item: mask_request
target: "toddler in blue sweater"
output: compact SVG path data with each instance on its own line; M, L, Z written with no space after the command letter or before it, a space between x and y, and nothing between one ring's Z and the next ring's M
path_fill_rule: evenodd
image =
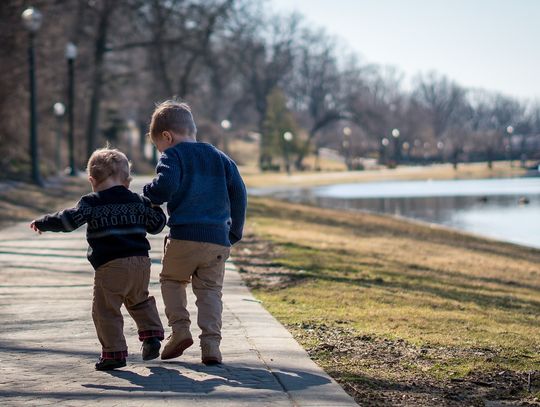
M172 332L161 354L161 359L171 359L179 356L194 343L190 331L190 317L187 307L186 287L190 282L197 300L198 315L197 322L202 332L200 338L202 362L208 365L222 363L222 358L220 350L222 319L222 290L226 259L230 256L230 247L241 239L247 203L246 189L235 163L225 154L213 146L196 140L196 127L189 105L175 101L166 101L157 106L151 119L149 136L161 155L156 169L157 175L152 182L144 186L143 193L155 206L167 202L169 234L166 239L160 279L166 315Z

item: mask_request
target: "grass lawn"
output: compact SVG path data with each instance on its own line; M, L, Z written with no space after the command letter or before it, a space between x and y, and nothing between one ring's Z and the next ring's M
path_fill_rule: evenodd
M245 279L270 312L280 320L318 363L364 405L484 405L485 400L507 400L537 404L540 396L540 251L484 239L438 227L432 227L378 215L337 211L275 201L268 198L251 198L248 216L247 237L235 251L235 260Z

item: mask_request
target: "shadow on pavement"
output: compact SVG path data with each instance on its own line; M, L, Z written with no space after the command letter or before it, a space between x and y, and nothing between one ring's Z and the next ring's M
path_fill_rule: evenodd
M289 389L300 390L323 385L329 383L328 378L305 372L279 370L279 381L270 370L253 368L242 366L226 365L207 367L202 365L176 362L176 364L190 370L204 374L199 380L185 376L177 369L157 366L149 367L150 375L146 376L128 370L121 370L106 372L112 376L126 380L133 386L121 386L94 384L83 384L82 387L105 390L135 392L133 391L152 392L201 393L210 393L220 386L226 386L236 388L247 388L283 391L280 381L287 381ZM167 363L168 367L174 363Z

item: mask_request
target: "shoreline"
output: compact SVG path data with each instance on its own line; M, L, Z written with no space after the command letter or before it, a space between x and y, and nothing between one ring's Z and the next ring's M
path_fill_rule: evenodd
M466 230L451 226L425 220L409 217L403 215L371 211L367 209L336 208L321 206L306 202L301 202L293 201L282 198L274 197L267 195L256 195L260 198L264 198L273 199L287 203L302 205L314 208L341 211L353 214L358 213L368 215L372 215L388 217L396 220L406 222L436 230L441 230L465 235L472 238L490 241L497 244L501 243L515 246L519 248L531 249L540 251L540 246L536 246L523 243L519 243L512 241Z
M502 189L492 189L491 181L518 180L531 179L527 177L507 177L505 178L440 180L386 181L371 181L366 183L336 184L329 186L278 186L254 188L248 188L250 196L275 199L290 203L296 203L313 207L357 213L376 214L413 222L433 228L438 227L498 242L503 242L540 250L540 243L530 235L523 235L521 228L513 231L523 238L513 238L507 233L501 233L501 227L487 229L480 224L470 223L449 222L450 218L435 216L422 212L408 213L406 208L416 201L422 208L424 200L435 200L432 204L437 207L445 202L459 198L471 200L477 198L486 205L487 199L516 199L517 205L522 205L519 200L524 197L536 202L540 195L535 181L532 185L520 183L522 191L512 191L512 183L506 183ZM406 195L413 192L408 184L403 195L393 195L394 190L390 190L386 187L369 189L365 195L338 196L348 185L352 188L365 184L383 184L388 182L393 183L419 183L419 188L423 188L422 184L433 182L434 185L427 194ZM471 191L460 184L454 190L457 194L440 194L442 186L436 187L436 182L449 182L489 181L483 185L485 190ZM479 210L475 204L469 202L465 207L454 207L451 202L449 208L453 213L466 213ZM335 186L342 187L334 195L324 196L319 196L314 193L317 189ZM385 202L384 208L370 202ZM395 210L388 209L385 204L396 205ZM503 207L496 207L501 212L505 211ZM493 205L489 209L494 210ZM365 202L356 204L354 202ZM403 214L400 208L404 210Z
M461 165L455 171L451 164L436 164L425 166L402 166L392 169L384 168L375 170L355 171L344 171L296 172L289 175L282 173L263 173L252 167L240 167L240 171L248 188L266 187L264 188L285 188L322 186L335 184L373 182L380 181L427 180L474 179L506 178L523 177L528 173L526 169L511 166L509 162L495 162L492 169L488 168L486 163L470 163Z

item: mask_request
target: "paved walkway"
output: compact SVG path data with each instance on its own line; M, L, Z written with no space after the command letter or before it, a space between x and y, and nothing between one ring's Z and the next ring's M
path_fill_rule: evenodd
M128 367L112 372L98 372L93 369L100 350L91 318L91 307L93 272L86 258L86 243L83 230L67 234L46 233L40 236L33 233L25 223L0 231L0 406L33 405L106 405L153 406L159 403L177 406L350 406L357 405L341 388L313 362L287 331L252 296L242 282L233 264L228 263L224 292L224 321L222 349L225 363L221 366L207 367L201 364L198 345L192 346L183 357L170 361L142 362L135 324L125 312L125 332L129 347ZM160 267L162 236L151 236L153 266L150 291L156 297L161 313L163 308L157 277ZM190 301L192 321L196 321L196 311L192 295ZM194 327L194 336L198 335L198 328Z

